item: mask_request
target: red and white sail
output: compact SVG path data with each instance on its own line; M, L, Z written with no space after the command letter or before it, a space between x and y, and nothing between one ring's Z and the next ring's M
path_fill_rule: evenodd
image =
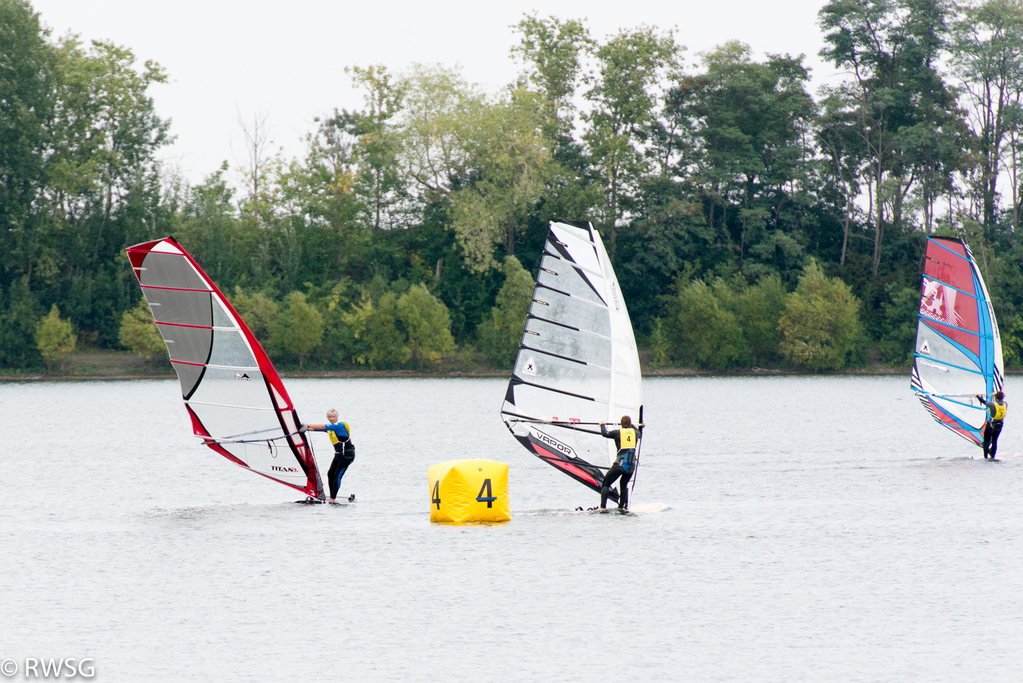
M987 410L974 395L990 395L1003 388L1003 358L998 327L985 284L970 249L963 240L955 238L928 237L918 320L918 329L911 385L924 406L939 423L967 440L978 444L982 442Z
M220 290L178 242L170 237L133 246L126 250L178 376L185 405L192 422L194 433L211 449L237 464L316 498L323 498L323 489L312 450L304 433L298 433L299 418L281 379L262 347Z

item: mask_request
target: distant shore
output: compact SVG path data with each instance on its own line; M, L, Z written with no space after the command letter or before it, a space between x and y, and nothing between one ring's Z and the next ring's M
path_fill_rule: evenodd
M88 350L74 353L68 360L65 372L13 372L0 368L0 382L82 381L168 380L177 378L167 361L148 361L125 351ZM655 368L646 366L642 367L643 377L755 377L778 376L886 376L909 375L910 368L893 368L876 365L859 368L851 368L823 373L815 373L795 370L760 368L717 370L709 370L694 368ZM509 369L477 367L465 370L454 369L449 365L435 371L347 369L341 370L282 370L279 374L285 378L352 379L375 378L504 378L509 376ZM1023 370L1008 370L1007 375L1023 374Z

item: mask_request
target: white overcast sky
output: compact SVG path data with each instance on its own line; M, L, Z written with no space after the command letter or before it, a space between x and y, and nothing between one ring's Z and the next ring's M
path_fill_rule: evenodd
M344 71L345 66L383 64L396 73L417 62L461 67L466 78L494 92L514 80L523 67L508 51L519 40L511 27L529 12L566 19L585 19L593 37L599 40L622 29L643 25L676 29L677 42L687 47L686 63L697 61L697 53L734 39L750 44L758 60L766 53L806 54L816 87L834 76L833 70L816 56L823 44L816 15L825 0L789 0L780 3L761 0L627 0L615 2L556 0L540 3L518 0L489 3L443 0L428 2L387 1L331 2L324 0L161 0L30 0L43 21L57 37L71 30L86 40L105 39L132 49L141 62L151 58L166 68L171 82L151 88L159 116L171 119L176 142L161 155L194 185L227 161L236 168L246 159L239 116L251 122L255 113L267 114L272 138L288 158L304 154L303 136L316 128L313 119L337 108L361 108L361 93L353 89Z

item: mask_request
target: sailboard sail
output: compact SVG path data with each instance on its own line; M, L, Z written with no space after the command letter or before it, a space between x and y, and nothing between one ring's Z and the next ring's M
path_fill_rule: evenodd
M968 245L960 238L928 237L918 320L918 327L911 385L918 398L938 423L977 445L982 443L987 410L976 400L975 395L991 395L1003 387L1003 359L998 327L985 284Z
M132 246L126 250L179 379L185 405L195 434L206 446L236 464L298 490L317 500L325 498L313 451L304 433L299 433L300 420L281 379L262 347L220 290L178 242L170 237Z
M516 439L532 454L590 488L599 491L604 474L616 457L614 442L600 435L599 422L616 424L623 414L635 419L641 412L642 397L640 364L632 326L620 287L599 234L587 222L553 221L550 226L523 335L501 411L503 420ZM610 497L617 502L618 492L614 489Z

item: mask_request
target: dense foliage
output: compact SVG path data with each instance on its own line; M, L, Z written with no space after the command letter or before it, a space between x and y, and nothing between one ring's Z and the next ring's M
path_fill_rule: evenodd
M954 234L968 240L988 281L1009 365L1023 360L1023 248L1016 239L1023 200L1023 3L1013 0L954 6L941 0L830 0L818 15L827 46L821 54L847 75L812 96L802 56L770 55L758 61L748 46L732 42L687 61L674 33L642 25L596 41L582 21L525 16L517 26L521 76L494 97L464 80L457 69L419 65L397 75L380 66L350 67L347 73L365 94L364 107L318 119L301 159L274 155L264 118L244 124L248 160L242 168L220 167L191 187L156 160L171 127L155 110L149 88L168 78L161 67L111 43L51 38L27 0L0 0L0 368L34 368L58 358L75 334L79 347L128 348L149 356L154 340L123 247L170 234L180 241L228 295L275 361L287 367L435 368L476 362L506 368L515 353L550 218L591 219L602 233L620 278L644 354L651 362L716 368L797 367L816 371L875 362L903 366L911 357L924 242L927 234Z

